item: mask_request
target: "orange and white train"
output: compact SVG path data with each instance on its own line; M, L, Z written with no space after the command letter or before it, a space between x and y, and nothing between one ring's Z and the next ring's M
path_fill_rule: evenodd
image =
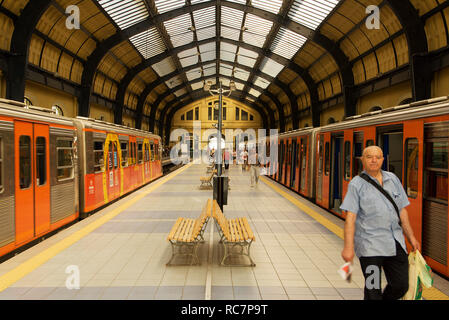
M439 273L449 276L449 223L448 200L449 195L448 180L449 164L448 160L449 132L449 97L440 97L350 117L341 122L317 128L306 128L279 134L278 157L273 167L278 171L269 173L272 179L297 192L336 215L345 219L345 214L339 207L346 193L350 180L362 171L361 155L364 148L370 145L377 145L382 148L384 155L383 169L395 173L402 182L411 205L407 207L411 224L416 237L421 243L422 253L431 267Z
M73 223L126 194L162 176L161 153L161 140L159 136L144 131L87 118L68 118L50 112L51 110L25 105L19 102L0 99L0 257L7 255L64 226Z

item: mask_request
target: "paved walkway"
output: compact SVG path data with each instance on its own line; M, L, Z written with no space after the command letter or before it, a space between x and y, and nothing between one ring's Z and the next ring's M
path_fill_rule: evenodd
M213 221L210 219L205 235L205 243L200 246L199 253L202 266L165 266L171 256L171 248L166 239L171 228L178 216L195 218L199 215L208 198L212 198L212 190L199 190L199 177L206 174L206 165L187 165L181 169L143 188L99 212L33 247L0 265L0 299L222 299L231 300L257 299L358 300L363 298L363 278L357 260L351 284L342 280L336 271L343 262L340 255L343 244L343 240L287 199L286 195L298 202L308 204L300 197L265 178L254 188L250 187L249 172L242 172L240 166L231 166L227 173L231 178L228 205L223 208L227 218L246 216L254 232L256 239L250 251L257 267L224 267L219 265L223 253ZM343 221L311 204L316 213L339 228L343 227ZM79 289L67 289L76 285L79 274ZM447 285L447 281L441 281L441 286Z

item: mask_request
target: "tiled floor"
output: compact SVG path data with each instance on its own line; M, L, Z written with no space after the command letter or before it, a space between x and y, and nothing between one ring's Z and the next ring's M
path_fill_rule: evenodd
M212 198L212 190L199 190L199 177L205 174L205 165L192 165L145 196L137 202L44 263L0 293L0 299L194 299L205 299L207 291L216 300L276 299L311 300L351 300L363 298L363 279L357 259L351 284L342 280L336 271L343 262L340 255L343 241L338 237L261 181L256 188L251 188L249 172L242 172L239 166L232 166L227 174L231 177L228 205L223 210L227 217L247 216L256 238L250 251L257 267L224 267L219 265L224 250L218 243L218 234L212 220L208 224L204 243L199 250L201 266L165 266L171 256L171 247L165 238L178 216L197 218L208 198ZM0 276L28 259L118 207L137 194L142 194L149 190L151 184L124 199L48 239L0 265ZM79 271L79 289L67 289L73 279L73 268ZM317 209L334 223L343 226L342 221L321 210ZM211 247L209 241L211 229L215 229ZM209 262L209 247L213 251ZM442 286L447 286L447 281L440 281Z

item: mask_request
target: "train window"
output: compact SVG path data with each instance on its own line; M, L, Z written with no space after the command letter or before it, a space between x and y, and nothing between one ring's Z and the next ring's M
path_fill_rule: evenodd
M134 154L133 163L136 164L137 164L137 143L135 142L133 142L133 150Z
M416 198L418 194L418 174L419 152L419 148L418 139L414 138L410 138L406 140L405 146L406 154L405 161L406 159L405 168L405 177L406 191L408 196L412 198Z
M324 138L321 134L319 141L318 148L319 154L318 169L318 173L321 175L323 171L323 152Z
M20 149L20 159L19 163L20 173L19 178L20 176L20 189L24 189L29 187L31 183L31 144L29 136L20 136L19 143Z
M138 154L138 162L140 165L143 161L143 144L144 143L140 142L138 144L137 156Z
M425 197L441 201L446 204L448 200L448 145L447 138L443 140L437 139L427 140L425 144L426 148L425 163Z
M362 132L356 132L354 133L353 142L353 171L352 175L355 176L359 175L362 171L363 169L363 165L361 160L363 149L363 137L364 133Z
M226 120L227 111L226 110L227 108L226 107L222 107L222 120Z
M199 107L196 107L195 110L195 120L199 120Z
M208 107L208 120L212 120L212 107Z
M183 113L181 116L181 120L185 120L185 115Z
M242 110L241 115L241 120L244 121L248 121L248 113L246 111Z
M189 110L186 115L186 120L190 121L193 120L193 110Z
M351 165L350 167L351 161L351 150L350 141L345 141L344 156L344 178L347 182L348 181L351 179Z
M118 151L117 144L115 141L113 144L114 149L113 150L113 159L114 169L117 169L119 165L118 162L119 162L118 155Z
M103 152L104 145L104 141L94 141L94 171L95 173L104 171L104 150Z
M151 159L151 161L154 161L155 159L155 151L153 142L150 142Z
M73 178L73 162L72 155L73 151L72 144L72 140L58 139L56 144L57 156L57 177L58 181L69 179Z
M235 112L235 120L239 120L240 110L238 107L236 107Z
M325 147L325 174L326 176L329 175L330 171L330 157L329 142L326 142Z
M122 142L120 143L121 151L121 157L122 157L121 161L122 167L127 167L128 165L128 142Z
M145 157L144 161L146 162L150 161L150 148L149 143L145 143L145 155L144 159Z
M366 147L373 146L374 145L374 141L372 140L367 140L366 143Z
M39 185L44 185L46 182L46 141L45 137L37 137L36 140L36 183L39 187Z
M108 151L108 168L111 169L113 168L113 143L111 142L109 142Z

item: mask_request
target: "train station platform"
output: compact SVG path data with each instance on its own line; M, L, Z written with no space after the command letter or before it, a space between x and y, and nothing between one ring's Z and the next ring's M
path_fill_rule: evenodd
M0 299L19 299L132 300L170 300L174 299L201 300L362 300L364 281L357 258L351 283L341 280L337 270L343 263L341 252L343 245L343 221L266 177L262 177L256 187L250 187L250 172L242 171L240 166L232 165L225 174L231 177L228 204L224 208L224 214L229 218L246 216L256 239L251 248L251 254L256 267L241 267L219 266L223 251L215 225L211 218L204 233L205 242L199 246L201 265L185 266L165 266L172 254L167 236L178 217L198 218L207 200L212 197L212 190L200 190L200 177L206 175L206 165L198 165L190 163L152 183L6 261L0 264ZM449 299L449 282L435 275L433 288L424 290L425 299Z

